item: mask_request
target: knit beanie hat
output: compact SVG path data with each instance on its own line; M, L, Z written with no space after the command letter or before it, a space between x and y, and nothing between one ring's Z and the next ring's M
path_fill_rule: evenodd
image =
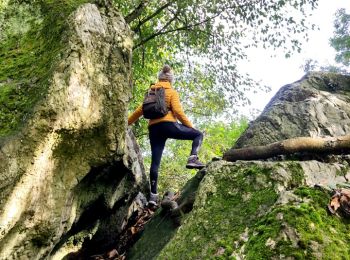
M172 83L173 83L174 79L174 76L171 70L171 67L168 65L164 65L163 69L158 73L158 79L161 80L166 80Z

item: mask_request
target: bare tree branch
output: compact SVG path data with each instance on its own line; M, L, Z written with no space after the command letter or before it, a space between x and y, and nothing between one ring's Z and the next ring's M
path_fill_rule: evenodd
M140 21L136 27L132 28L133 31L137 32L144 23L145 25L145 23L153 18L159 14L165 9L174 3L175 2L169 2L165 4L155 11L155 12L144 19Z
M195 27L214 19L219 16L225 11L229 10L230 9L242 8L248 6L252 4L252 2L245 2L237 5L237 3L228 6L224 9L220 11L219 11L214 15L196 23L192 24L185 25L171 30L164 31L164 29L168 27L171 23L167 22L168 23L159 30L153 34L143 39L137 44L134 46L133 50L134 50L144 45L144 44L158 36L177 31L180 31L189 30ZM165 4L158 9L152 14L140 21L136 27L132 28L133 32L138 32L143 24L150 20L159 14L165 9L172 5L174 1L173 2L169 2ZM175 16L175 18L184 24L184 20L178 19L178 15ZM257 3L265 0L255 0L254 3ZM179 13L179 9L176 13L177 14ZM171 22L175 20L171 19Z
M166 26L164 26L159 30L153 34L144 39L139 43L134 46L133 49L134 50L138 48L146 43L151 40L158 36L170 33L177 31L180 31L189 30L195 27L203 24L218 17L221 13L220 11L220 13L196 23L187 25L173 29L165 31L163 31L165 28L169 26L172 21L176 19L176 17L174 17L170 20L167 22Z
M129 14L125 17L125 21L129 24L138 18L142 13L149 2L149 0L142 0L138 6Z

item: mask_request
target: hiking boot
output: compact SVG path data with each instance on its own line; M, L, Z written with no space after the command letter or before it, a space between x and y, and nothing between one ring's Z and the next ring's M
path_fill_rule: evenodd
M199 161L199 160L197 155L191 155L188 159L186 166L186 168L191 169L201 169L205 167L205 166L206 165Z
M148 206L155 207L159 206L158 205L158 201L159 197L158 194L155 194L151 192L150 194L150 198L148 202Z

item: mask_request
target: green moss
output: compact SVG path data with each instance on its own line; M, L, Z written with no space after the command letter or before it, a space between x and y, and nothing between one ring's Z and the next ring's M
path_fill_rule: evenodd
M142 236L132 249L128 252L127 259L155 259L159 253L174 235L177 229L169 215L160 214L160 210L147 225L145 229L142 234Z
M199 195L201 199L206 198L205 201L197 201L193 210L186 218L183 225L169 243L162 251L158 258L163 259L199 259L203 258L226 259L233 258L232 254L234 250L242 241L241 236L245 231L255 223L258 216L265 213L266 209L270 207L278 198L270 181L270 177L271 169L260 167L252 164L251 167L241 168L237 166L225 167L217 172L211 172L212 175L206 176L200 186Z
M9 6L1 11L3 15L20 17L26 25L30 24L30 29L18 33L16 29L15 25L7 26L8 30L6 37L0 43L0 137L7 135L18 128L29 116L35 103L43 97L46 93L50 78L55 64L58 60L61 52L64 47L61 40L63 32L67 29L66 20L69 14L73 11L81 4L89 1L85 0L74 1L70 0L50 1L34 1L29 9L25 9L31 11L36 15L41 14L37 19L29 19L27 13L19 13L22 9L17 7L21 4L15 1L11 1ZM21 24L17 18L16 23L18 23L17 28Z
M139 241L135 245L128 253L127 258L130 259L154 259L174 235L178 227L173 221L169 215L163 214L159 211L151 221L146 227ZM178 200L179 206L187 198L191 196L196 193L199 185L204 176L205 171L198 171L196 175L189 181L187 183L182 190L180 198Z
M298 187L303 184L305 178L304 176L304 172L299 162L289 162L287 166L288 166L288 170L290 171L291 175L291 179L289 183L288 184L288 188L294 188Z
M40 225L35 226L32 230L36 233L35 234L31 240L32 243L38 248L50 245L50 239L55 232L56 231L48 221L44 221L46 222L41 222Z
M79 250L83 247L84 243L89 242L91 238L97 232L100 225L100 221L98 219L97 221L88 227L85 227L84 229L73 235L69 234L69 233L64 236L63 237L59 243L55 245L55 246L52 250L51 255L54 259L58 259L57 256L58 254L61 258L59 259L72 259L71 253L77 252ZM63 258L61 257L64 256Z
M349 164L345 161L343 161L341 166L340 169L337 170L336 173L337 176L346 176L350 169L350 168Z
M304 202L299 204L279 206L275 208L258 222L256 224L252 230L250 238L245 248L247 259L268 259L273 257L278 258L283 255L284 258L293 257L296 259L350 259L350 250L347 245L350 241L350 236L348 232L349 226L349 221L328 214L326 208L329 198L329 194L323 191L306 187L300 187L293 192L302 198ZM268 241L274 241L274 246Z
M348 246L350 237L348 233L349 221L329 214L326 209L330 196L327 191L308 187L304 187L304 176L301 166L296 162L287 162L283 164L278 164L277 167L287 167L292 177L286 188L294 190L294 194L301 199L296 201L292 195L292 202L285 204L275 204L278 196L275 192L285 179L278 180L272 176L278 169L271 164L249 163L220 165L209 169L199 186L194 207L191 213L184 216L183 223L179 229L171 231L171 236L167 236L166 243L161 239L162 247L154 247L151 259L233 259L243 257L247 259L278 259L282 258L303 259L350 259L350 250ZM153 237L155 242L158 236L158 227L162 228L162 222L160 221L150 230L140 238L146 243L141 243L143 247L139 245L138 249L147 248L147 236ZM139 258L135 257L129 259L142 259L141 254Z

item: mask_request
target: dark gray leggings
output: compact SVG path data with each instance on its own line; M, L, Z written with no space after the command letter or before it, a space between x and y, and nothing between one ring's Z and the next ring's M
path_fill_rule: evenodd
M150 171L150 175L151 193L157 193L157 186L158 172L161 160L162 155L165 145L167 138L185 140L193 140L192 145L191 155L197 155L203 139L203 134L199 130L185 126L181 124L174 122L162 122L149 126L149 137L151 146L152 154L152 158Z

